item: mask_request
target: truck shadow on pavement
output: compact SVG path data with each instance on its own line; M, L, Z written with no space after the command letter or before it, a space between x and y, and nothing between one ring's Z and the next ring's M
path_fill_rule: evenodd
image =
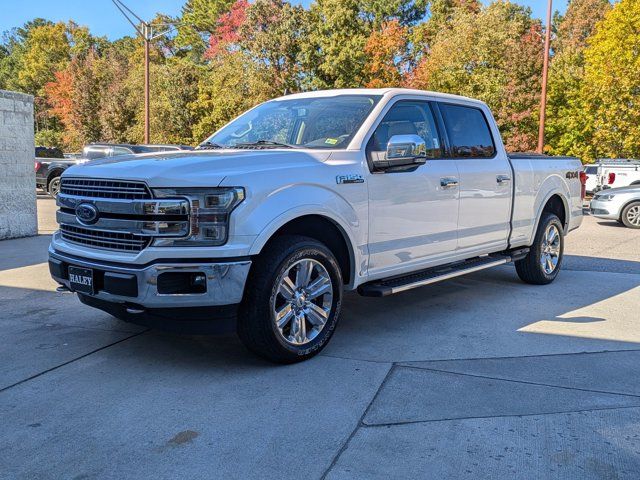
M580 269L581 257L567 256L567 267L550 286L535 286L522 283L511 266L501 267L380 299L361 297L354 293L345 293L341 320L331 341L321 355L382 362L396 362L443 359L512 356L638 348L640 341L640 326L636 320L640 298L640 276L610 274L592 271L600 264L627 273L632 267L637 272L638 262L592 258L590 271ZM43 343L75 345L79 354L95 348L95 342L89 340L93 330L102 341L110 331L120 341L123 336L137 335L146 329L117 320L102 312L82 305L74 296L64 295L44 289L34 290L14 285L0 269L0 301L2 305L0 332L7 343L17 345L12 351L31 363L30 353ZM199 363L204 360L211 367L232 364L252 366L267 364L246 351L234 335L216 336L180 335L149 330L136 339L130 358L132 362L178 363L181 368L189 368L189 357ZM37 368L52 368L55 356L48 359L39 355L42 362ZM37 274L48 275L46 265L42 265ZM55 328L57 341L50 342L51 329ZM118 347L126 351L128 340ZM5 358L10 364L20 360Z

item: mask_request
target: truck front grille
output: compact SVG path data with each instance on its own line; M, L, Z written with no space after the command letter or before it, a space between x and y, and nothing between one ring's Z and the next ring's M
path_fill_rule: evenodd
M67 179L63 178L61 181L60 193L80 197L120 199L128 199L132 200L139 199L150 199L151 195L145 184L137 182L131 182L115 180L102 180L71 178Z
M145 248L150 238L126 233L108 232L62 224L60 228L61 235L64 240L78 244L104 249L117 250L131 252L139 252Z

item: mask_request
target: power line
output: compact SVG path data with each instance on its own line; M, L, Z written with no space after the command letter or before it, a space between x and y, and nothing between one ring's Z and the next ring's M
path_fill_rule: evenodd
M133 27L144 42L144 62L145 66L144 87L144 143L149 145L150 141L150 43L154 40L170 32L176 27L182 24L178 22L172 23L162 23L152 24L142 19L136 14L120 0L112 0L112 2L125 18Z

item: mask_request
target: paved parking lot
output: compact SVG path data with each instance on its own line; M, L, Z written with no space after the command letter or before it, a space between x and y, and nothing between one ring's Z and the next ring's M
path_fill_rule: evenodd
M54 206L51 200L40 197L41 237L0 242L0 419L0 478L276 478L280 479L429 478L639 478L640 461L640 232L588 217L582 228L568 237L565 268L553 285L537 287L520 283L512 267L499 268L382 299L346 295L343 318L331 343L319 357L299 365L275 366L249 355L234 336L212 337L176 336L138 328L81 305L75 297L56 293L45 262Z

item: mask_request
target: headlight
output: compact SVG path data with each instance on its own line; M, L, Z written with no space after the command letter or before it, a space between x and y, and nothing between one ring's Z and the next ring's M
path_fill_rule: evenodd
M191 225L189 237L177 239L155 239L152 246L219 246L225 244L228 238L229 222L230 213L245 199L244 189L240 187L221 187L219 188L171 188L153 189L153 194L159 198L175 198L186 197L190 202L191 207L190 216Z
M601 200L608 201L612 200L615 196L614 194L604 194L602 195L597 195L593 198L596 200Z

